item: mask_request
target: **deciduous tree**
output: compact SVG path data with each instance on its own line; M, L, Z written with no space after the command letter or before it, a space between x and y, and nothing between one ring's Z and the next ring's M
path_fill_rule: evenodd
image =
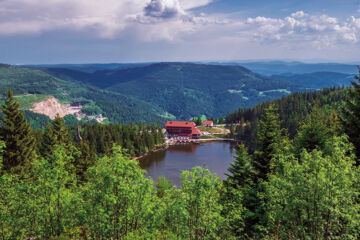
M345 137L335 137L326 142L326 148L331 151L329 155L317 150L310 152L304 150L301 154L300 161L294 157L292 159L286 158L279 158L283 165L282 171L270 175L267 185L267 189L269 200L269 217L272 227L272 233L275 239L358 239L360 231L359 225L360 215L359 216L360 207L358 199L359 195L359 169L353 166L355 159L350 145Z

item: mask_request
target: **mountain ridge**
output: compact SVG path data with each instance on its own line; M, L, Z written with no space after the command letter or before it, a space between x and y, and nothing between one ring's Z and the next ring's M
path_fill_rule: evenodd
M63 68L67 65L49 65L50 67L39 66L27 68L48 74L66 83L79 85L96 92L96 98L103 109L99 109L94 100L88 111L91 113L104 111L110 113L114 107L105 106L109 100L113 105L119 104L124 106L126 112L140 112L139 114L148 114L148 110L163 121L174 117L180 120L189 120L190 118L204 115L208 117L217 117L222 116L239 108L248 108L262 102L273 100L292 93L306 91L343 84L348 85L352 76L341 73L319 72L303 74L284 74L269 76L264 76L254 72L242 66L232 65L222 65L176 62L162 62L158 63L148 63L143 65L129 64L118 65L114 64L97 66L90 65L89 68L97 68L94 72L74 70L77 67ZM108 117L113 121L122 120L129 121L123 113L121 117ZM94 97L88 90L85 99L93 99ZM112 100L110 96L118 99L119 93L124 99ZM153 121L156 117L140 118ZM130 99L138 103L133 105ZM87 65L79 65L86 69Z

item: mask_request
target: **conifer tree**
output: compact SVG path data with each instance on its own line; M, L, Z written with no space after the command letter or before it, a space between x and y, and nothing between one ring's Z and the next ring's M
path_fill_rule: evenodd
M65 125L64 119L59 116L61 115L57 114L55 120L54 118L52 126L53 132L53 136L55 139L56 144L68 144L70 143L70 139L69 135L68 130Z
M323 150L326 142L329 137L339 134L338 129L336 117L335 113L331 113L329 117L324 111L323 111L316 106L308 116L304 123L300 127L297 135L295 140L296 152L298 158L304 148L308 152L312 152L314 149Z
M356 152L358 159L360 156L360 69L358 66L359 70L359 76L355 76L358 82L352 81L353 88L349 89L349 96L344 105L341 112L341 121L345 132L349 137L350 141L354 144Z
M77 147L81 153L82 154L78 157L76 162L75 163L75 167L77 176L79 176L80 181L83 182L85 181L85 173L89 167L93 166L95 163L95 154L91 150L88 142L84 140L80 141Z
M223 124L224 123L224 119L221 115L218 122L219 124Z
M251 181L252 169L251 162L251 158L248 153L248 150L245 145L241 144L236 150L236 154L234 162L232 164L228 170L229 174L226 174L227 178L225 182L225 185L234 188L239 188L244 187L244 185L249 183Z
M260 120L257 131L257 136L258 140L257 145L258 149L254 152L252 164L254 170L253 181L244 188L243 198L243 204L246 209L245 212L245 224L243 233L246 239L251 238L264 239L268 230L268 222L269 220L267 214L268 197L265 189L265 185L269 175L277 167L274 161L280 154L283 149L283 140L281 136L280 122L279 117L278 110L274 104L270 104L268 108L265 109L264 114Z
M263 116L259 123L259 129L257 134L258 140L258 149L255 153L254 169L258 179L267 180L267 175L271 170L271 161L274 156L279 153L280 149L281 141L281 135L280 122L279 117L278 110L274 104L271 104L265 111Z
M20 111L20 107L19 103L13 98L13 93L10 89L8 92L8 98L5 102L5 104L1 106L4 115L1 119L3 123L3 127L1 129L1 137L4 142L6 146L3 153L3 170L7 172L9 171L15 173L22 175L29 170L30 166L30 162L35 158L35 150L36 142L31 130L30 125L26 120L22 111Z
M244 213L243 205L246 199L243 197L243 193L247 190L252 182L252 173L251 158L248 153L248 149L242 143L236 150L236 155L234 161L228 170L227 178L224 182L224 187L222 197L222 203L224 207L222 213L227 219L227 224L226 228L234 234L238 239L240 236L244 236L244 229L246 232L246 224L244 224Z
M56 145L60 145L67 146L70 144L70 139L69 135L68 130L65 125L63 118L61 118L58 113L52 123L53 124L48 124L46 127L45 132L43 138L42 151L41 151L43 156L47 157L51 155Z
M43 133L41 148L41 155L48 157L51 155L55 145L56 145L56 141L54 137L53 136L53 131L52 127L50 123L47 123L44 134Z

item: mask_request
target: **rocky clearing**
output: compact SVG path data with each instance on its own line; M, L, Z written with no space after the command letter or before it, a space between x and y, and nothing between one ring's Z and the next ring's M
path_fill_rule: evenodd
M87 117L92 120L93 119L97 120L99 122L103 122L106 118L102 117L101 115L97 116L88 116L85 114L81 112L82 107L83 106L78 104L73 106L74 105L68 104L62 104L54 97L49 98L49 99L35 103L33 104L33 108L29 110L31 111L48 116L50 119L54 119L58 113L61 117L63 117L70 114L70 115L74 115L78 120L80 120L85 117Z

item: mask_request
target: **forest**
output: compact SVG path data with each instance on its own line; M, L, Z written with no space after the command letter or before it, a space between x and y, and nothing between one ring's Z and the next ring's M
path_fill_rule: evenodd
M6 91L11 88L18 101L23 103L22 110L29 110L36 101L30 101L29 97L34 98L38 96L47 97L52 96L56 98L62 103L84 103L83 110L85 114L102 114L109 121L113 123L119 122L128 124L132 123L145 122L155 123L159 120L163 122L170 118L160 108L149 103L121 94L99 89L77 81L68 81L52 76L45 72L40 70L16 66L4 65L0 65L0 100L1 104L6 98ZM26 113L29 120L36 124L39 129L46 125L46 120L44 116L40 117L30 113ZM36 118L42 118L41 122L37 121L33 121ZM37 99L41 101L46 99Z
M301 93L295 93L277 100L270 102L270 101L259 104L253 108L239 109L232 113L227 114L225 118L225 123L231 126L230 129L233 137L243 141L249 148L254 149L256 146L256 141L257 137L256 133L258 130L259 122L263 114L265 109L274 104L278 110L281 128L286 130L290 138L294 138L298 131L301 125L311 113L318 114L317 119L327 124L332 120L328 116L334 118L338 117L338 112L350 89L351 88L336 87L331 88L325 88L319 91L313 91ZM221 122L223 118L219 118L218 122Z
M358 75L351 88L327 89L317 92L298 93L274 102L268 102L251 109L239 110L227 116L226 121L232 125L232 135L243 138L236 151L235 159L224 182L207 170L199 167L181 173L182 183L177 189L167 178L158 178L156 185L132 158L162 145L163 137L159 125L123 125L119 124L105 125L96 124L67 128L62 118L58 117L46 126L45 130L32 130L11 91L2 107L0 185L0 239L189 239L193 240L212 239L360 239L360 161L360 81Z

